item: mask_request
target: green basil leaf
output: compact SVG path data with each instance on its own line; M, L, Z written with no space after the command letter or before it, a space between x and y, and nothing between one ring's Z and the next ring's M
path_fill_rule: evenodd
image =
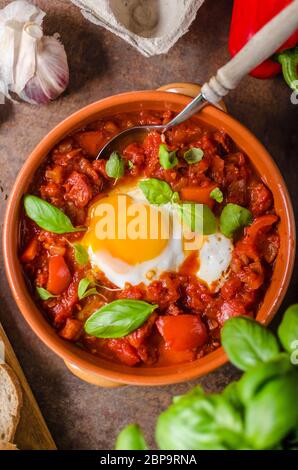
M26 195L24 198L24 205L25 211L27 216L31 219L40 227L47 231L59 234L75 232L81 231L85 231L85 228L77 228L73 227L72 223L68 216L64 214L61 210L44 200L36 196L32 195Z
M138 425L134 424L130 424L125 427L119 434L116 440L115 450L148 450L148 448L144 438L143 434Z
M243 407L242 403L240 399L238 387L239 382L235 381L227 385L227 387L223 390L222 394L227 401L235 408L238 409L242 409Z
M158 306L159 305L153 305L143 301L126 299L121 299L112 302L104 306L94 313L85 323L85 330L87 334L100 338L118 338L126 336L141 326Z
M175 204L175 207L184 223L189 227L191 231L201 234L206 235L214 234L216 231L216 219L213 213L210 208L206 205L202 204L198 204L190 202L186 202L179 204Z
M108 161L106 163L106 167L105 167L107 175L112 178L117 178L115 179L122 177L124 174L124 162L120 155L116 152L113 152L110 156Z
M221 203L223 202L223 194L219 187L215 188L210 192L210 197L216 201L216 202Z
M194 164L200 162L204 156L204 151L200 148L192 147L194 148L191 148L184 153L184 158L188 164Z
M82 266L86 265L89 261L89 256L87 251L84 246L77 242L76 242L72 244L74 251L75 260L76 260L78 264Z
M169 152L166 145L165 144L161 144L159 148L159 159L161 166L165 169L170 169L174 168L177 164L178 163L178 159L176 155L176 151L173 151Z
M222 344L230 360L235 366L244 371L249 369L260 363L268 361L276 357L279 353L279 348L277 340L272 333L263 326L256 322L246 317L234 317L226 321L221 331L221 336Z
M298 304L294 304L287 309L285 313L282 321L278 329L278 334L280 341L282 345L288 353L292 353L298 349Z
M87 290L89 286L92 282L87 278L84 278L80 280L78 287L78 295L79 299L82 299Z
M139 186L149 203L158 205L165 204L171 202L174 193L173 192L170 186L167 182L154 178L150 178L145 180L140 181Z
M243 207L236 204L228 203L224 208L221 214L220 219L220 230L222 234L229 238L232 238L235 232L244 227L250 224L253 220L251 212L247 209Z
M243 444L243 427L242 420L240 415L225 398L219 395L210 395L206 396L200 387L197 387L185 395L176 399L172 405L164 412L158 418L156 430L156 440L161 450L214 450L236 448Z
M245 407L261 389L265 385L270 381L276 378L286 374L293 369L288 354L281 353L277 356L268 362L259 363L245 372L237 384L238 396Z
M278 445L287 435L297 427L298 417L297 397L298 395L298 375L295 371L286 375L276 377L275 379L268 381L247 405L245 413L245 429L247 438L255 449L271 449Z
M130 170L134 168L134 165L132 161L130 160L128 160L127 163L128 167Z
M39 296L42 300L48 300L48 299L57 297L57 296L52 294L48 291L45 289L41 287L36 287L36 290Z

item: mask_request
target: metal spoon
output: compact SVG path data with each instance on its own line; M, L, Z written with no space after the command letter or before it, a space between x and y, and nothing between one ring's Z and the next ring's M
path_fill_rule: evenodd
M190 118L208 104L217 104L228 92L236 87L242 78L258 65L269 57L287 40L298 27L298 0L294 0L289 6L276 16L259 31L252 38L240 52L225 65L218 70L217 74L204 84L199 94L176 116L168 123L164 125L149 125L132 127L121 132L112 138L100 151L96 159L99 159L109 155L114 151L133 141L136 142L143 141L147 133L153 130L157 130L163 134L168 130Z

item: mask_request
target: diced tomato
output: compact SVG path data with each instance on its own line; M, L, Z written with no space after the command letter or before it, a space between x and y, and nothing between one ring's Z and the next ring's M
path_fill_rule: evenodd
M120 361L127 365L132 366L136 365L136 364L141 361L135 349L129 344L125 338L119 338L117 339L109 339L107 344L108 344L109 349L113 352Z
M33 238L27 245L21 256L21 262L26 263L30 262L31 261L35 258L38 252L38 248L39 246L37 238Z
M87 153L89 155L92 157L96 157L104 143L104 136L102 132L98 131L83 131L76 134L75 134L74 138L76 139L78 143Z
M72 341L77 341L79 338L83 328L83 326L82 322L76 319L71 318L67 318L66 321L65 326L59 331L59 335L65 339Z
M207 331L205 326L198 316L187 314L175 316L161 316L157 319L156 324L159 332L165 341L167 349L172 349L176 351L191 350L201 346L207 342Z
M76 207L81 208L85 207L92 198L93 194L92 188L87 176L83 174L76 171L73 171L66 181L64 186L66 190L65 200L70 201L74 203Z
M223 302L221 308L219 313L218 311L218 321L222 324L228 319L233 317L246 315L246 311L244 305L239 301L235 299L232 300Z
M49 257L48 268L48 275L47 290L53 294L58 295L65 291L69 285L71 281L71 275L68 267L65 261L63 256L59 255Z
M137 349L140 348L140 347L145 340L150 334L156 319L156 313L153 313L143 325L133 332L129 334L126 338L131 345Z
M218 187L218 185L214 183L204 187L194 186L186 187L181 189L180 194L181 199L184 201L190 201L195 202L200 204L204 204L208 205L212 210L213 206L214 208L215 200L210 197L210 195L211 191L217 187Z
M256 240L260 230L265 230L269 228L275 223L278 221L278 217L275 215L267 214L269 215L264 215L257 218L254 221L246 230L245 238L247 243L253 244L254 245L256 244Z

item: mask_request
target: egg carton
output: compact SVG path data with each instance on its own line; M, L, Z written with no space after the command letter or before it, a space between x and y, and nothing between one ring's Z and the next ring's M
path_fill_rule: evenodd
M180 37L187 32L197 13L204 0L70 0L80 8L84 17L92 22L105 28L125 40L137 49L146 57L167 53Z

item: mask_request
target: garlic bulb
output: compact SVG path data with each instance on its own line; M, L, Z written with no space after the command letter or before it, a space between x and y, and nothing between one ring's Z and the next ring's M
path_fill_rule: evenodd
M69 72L66 53L57 35L51 37L43 36L42 23L45 13L37 7L23 0L17 0L7 5L4 9L0 10L0 45L1 49L0 62L0 92L12 100L11 93L15 93L22 99L32 104L44 104L58 97L67 87L69 79Z

